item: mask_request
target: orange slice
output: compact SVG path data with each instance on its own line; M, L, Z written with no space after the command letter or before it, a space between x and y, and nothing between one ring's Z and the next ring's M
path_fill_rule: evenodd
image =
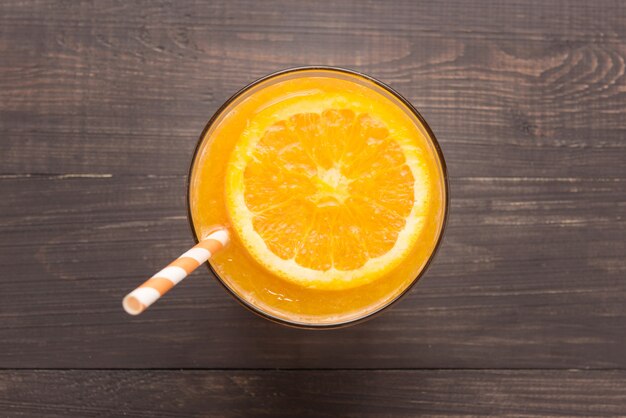
M424 224L424 215L427 209L428 171L422 162L415 138L407 137L406 122L395 121L383 108L360 102L358 97L347 99L343 96L314 98L304 96L275 105L254 116L237 142L226 173L226 204L233 227L252 257L267 269L284 279L309 288L328 289L345 289L368 283L389 272L400 263L416 242Z

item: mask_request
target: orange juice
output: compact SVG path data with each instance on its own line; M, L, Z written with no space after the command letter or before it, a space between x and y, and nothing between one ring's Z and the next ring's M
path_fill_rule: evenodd
M292 325L323 327L347 324L369 316L392 303L415 282L430 261L442 235L446 213L447 192L445 166L435 138L419 114L401 97L383 84L360 74L332 68L306 68L278 73L257 82L238 93L218 111L203 133L195 153L189 180L189 209L195 237L204 237L217 227L226 226L232 233L231 243L208 261L221 282L242 302L267 318Z

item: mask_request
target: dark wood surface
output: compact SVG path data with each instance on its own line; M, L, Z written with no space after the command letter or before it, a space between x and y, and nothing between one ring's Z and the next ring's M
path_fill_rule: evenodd
M253 416L280 417L357 417L474 416L481 415L504 416L623 416L626 399L626 373L622 371L476 371L429 370L363 371L143 371L75 371L11 371L0 373L0 407L3 412L18 416L59 417L78 416L83 418L109 416L168 418L173 417L204 416L248 417ZM64 391L49 390L56 386L63 386Z
M132 416L371 415L626 415L626 3L615 1L452 1L230 2L4 1L0 2L0 363L0 415L59 416L127 415ZM287 329L257 318L239 306L202 270L140 317L130 318L120 308L122 295L192 244L185 208L185 177L197 137L212 113L236 90L256 78L279 69L308 64L337 65L360 70L391 84L420 109L438 136L449 166L452 198L449 227L438 257L423 281L389 312L364 324L342 330L317 332Z

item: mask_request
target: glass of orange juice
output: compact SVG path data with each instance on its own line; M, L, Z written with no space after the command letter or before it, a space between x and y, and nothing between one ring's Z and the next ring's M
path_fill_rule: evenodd
M190 224L196 241L218 228L226 227L231 233L231 243L209 260L209 267L220 282L239 302L261 316L284 325L311 328L330 328L348 325L370 317L398 300L421 276L431 261L441 240L447 216L448 189L445 162L437 140L424 119L402 96L380 81L353 71L332 67L305 67L277 72L252 83L231 97L206 125L195 150L188 178L188 207Z

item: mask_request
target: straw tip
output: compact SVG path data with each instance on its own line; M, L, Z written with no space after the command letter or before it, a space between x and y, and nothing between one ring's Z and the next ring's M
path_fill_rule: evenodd
M224 246L228 244L230 238L229 233L226 229L220 229L211 233L207 238L209 239L213 239L218 241Z
M124 309L128 314L133 315L138 315L143 312L147 307L141 303L136 297L130 294L123 299L122 304Z

